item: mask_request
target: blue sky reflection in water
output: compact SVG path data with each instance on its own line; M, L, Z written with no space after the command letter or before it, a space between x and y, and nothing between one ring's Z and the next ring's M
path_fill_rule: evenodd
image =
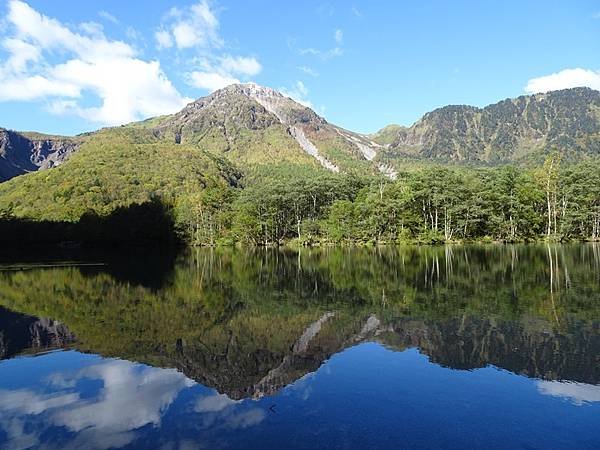
M364 343L348 349L334 356L317 371L306 375L276 395L253 399L235 400L193 381L174 369L160 369L116 359L106 359L73 351L53 352L36 357L24 357L0 363L0 424L5 448L31 448L42 444L46 448L272 448L467 448L597 448L600 438L600 386L581 383L534 380L492 367L468 371L445 368L431 362L414 348L397 353L376 343Z
M291 251L261 250L200 251L163 260L158 257L123 255L105 259L107 266L62 267L0 272L0 448L97 449L120 448L481 448L600 449L600 376L599 289L600 246L591 244L564 246L485 246Z

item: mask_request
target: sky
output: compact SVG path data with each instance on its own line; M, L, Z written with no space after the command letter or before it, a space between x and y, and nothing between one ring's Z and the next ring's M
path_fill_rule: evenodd
M70 135L177 111L189 102L234 82L253 82L271 87L310 107L331 122L356 132L373 132L391 123L410 125L428 111L451 103L481 106L525 94L585 85L600 90L600 0L441 1L354 0L289 2L270 0L127 0L0 0L0 127Z

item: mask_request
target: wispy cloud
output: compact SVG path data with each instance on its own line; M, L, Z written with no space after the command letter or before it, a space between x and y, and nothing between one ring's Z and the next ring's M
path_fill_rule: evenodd
M298 66L297 69L308 75L312 76L313 77L317 77L319 76L318 72L311 68L306 66Z
M188 84L194 87L212 92L232 84L241 83L240 77L246 80L250 77L254 76L261 72L262 66L255 57L236 57L228 55L213 57L205 57L198 60L199 69L187 73L186 77Z
M296 81L291 88L282 87L278 90L284 95L291 98L297 102L305 106L312 108L313 106L311 102L307 98L309 91L302 81Z
M327 50L323 50L310 47L308 48L304 48L299 50L300 55L310 55L318 57L325 61L343 55L343 49L340 47L335 47Z
M112 14L104 10L103 10L98 13L98 14L100 17L114 24L118 24L119 22L119 20Z
M296 51L301 55L306 56L306 55L318 57L320 59L324 61L343 55L344 51L342 47L344 36L342 29L335 29L333 33L333 40L335 44L332 48L327 49L323 49L312 47L300 48ZM289 48L294 49L296 45L296 40L288 37L287 43Z
M193 61L194 67L188 68L184 78L189 86L204 90L213 91L235 83L239 83L240 79L247 80L261 72L262 66L256 57L246 56L234 56L224 53L226 43L219 33L220 24L217 15L207 0L203 0L186 8L171 8L164 17L160 27L155 32L155 39L159 50L174 49L178 51L194 52L192 57L188 57L187 61Z
M261 72L262 68L261 64L253 57L234 57L228 55L220 58L220 67L224 70L230 73L252 76L256 75Z
M193 71L187 74L186 79L188 84L199 89L203 89L212 92L230 85L240 83L240 80L229 75L220 73L217 71L212 70L208 71Z
M593 89L600 90L600 72L581 68L574 68L572 69L565 69L561 71L529 80L525 88L525 92L530 93L539 93L563 89L578 87L588 87Z
M212 92L232 84L241 83L239 77L246 78L257 75L262 69L261 65L254 57L235 57L227 55L211 59L204 58L199 61L199 70L190 71L187 75L187 83L197 88L207 90Z
M161 28L155 34L159 48L169 48L174 45L179 49L184 49L196 47L201 48L217 48L222 46L223 42L218 32L219 26L219 22L214 12L206 0L203 0L184 9L175 7L171 8L164 18ZM164 45L167 43L171 45Z
M83 32L89 34L89 35L102 36L104 31L103 26L99 23L92 21L88 21L90 22L85 22L80 24L79 27Z
M340 29L336 29L334 33L334 39L336 42L337 43L341 45L343 42L344 34L343 36L343 31Z
M319 5L318 5L316 9L316 12L319 16L324 17L330 17L334 15L335 11L335 9L331 3L323 3Z

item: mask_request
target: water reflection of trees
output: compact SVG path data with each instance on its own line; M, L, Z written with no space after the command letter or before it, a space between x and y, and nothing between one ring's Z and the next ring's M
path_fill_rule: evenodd
M78 338L77 348L163 366L176 366L191 377L237 398L272 392L317 367L332 354L363 340L377 340L395 348L418 347L436 362L450 367L469 368L492 364L534 377L598 382L600 298L600 252L597 244L566 246L507 246L303 249L299 251L258 249L194 250L180 258L161 284L147 288L121 270L119 279L100 269L61 268L0 273L0 303L15 311L62 320ZM318 322L320 328L301 346L297 343ZM144 271L141 261L135 272Z

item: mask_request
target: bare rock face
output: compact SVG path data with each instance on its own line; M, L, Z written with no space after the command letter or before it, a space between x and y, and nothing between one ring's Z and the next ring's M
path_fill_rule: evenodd
M79 142L75 139L66 137L41 135L35 134L28 136L24 134L0 128L0 182L6 181L18 175L54 167L65 161L79 146Z

